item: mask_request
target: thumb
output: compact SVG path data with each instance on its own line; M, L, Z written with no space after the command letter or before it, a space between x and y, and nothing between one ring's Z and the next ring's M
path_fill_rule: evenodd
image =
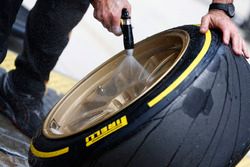
M207 14L206 16L203 16L201 20L200 32L202 33L206 33L207 32L209 28L210 18Z

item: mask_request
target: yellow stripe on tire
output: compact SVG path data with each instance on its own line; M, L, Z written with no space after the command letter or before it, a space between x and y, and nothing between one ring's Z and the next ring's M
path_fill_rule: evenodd
M69 152L69 147L68 147L58 150L50 152L44 152L37 150L34 146L32 142L30 148L32 154L35 156L39 158L50 158L59 156L65 154Z
M148 106L151 107L152 107L158 103L170 93L183 82L186 77L191 73L200 62L202 59L206 54L210 46L212 39L211 31L209 29L205 35L205 41L203 47L197 56L187 69L168 87L162 92L157 96L155 98L148 102Z

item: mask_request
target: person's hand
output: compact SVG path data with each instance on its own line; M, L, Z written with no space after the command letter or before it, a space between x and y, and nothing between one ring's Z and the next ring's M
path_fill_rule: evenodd
M94 16L97 20L101 22L104 27L109 31L113 33L118 36L119 35L123 34L122 33L120 26L120 22L121 14L123 8L126 8L129 12L131 15L131 6L127 0L92 0L91 3L94 8Z
M223 34L223 41L227 46L230 42L231 40L233 51L238 55L242 55L247 58L249 58L250 56L248 52L247 47L245 42L240 35L236 26L231 20L223 11L219 10L210 10L208 14L202 17L200 29L201 32L203 33L207 32L209 28L217 28L221 30Z

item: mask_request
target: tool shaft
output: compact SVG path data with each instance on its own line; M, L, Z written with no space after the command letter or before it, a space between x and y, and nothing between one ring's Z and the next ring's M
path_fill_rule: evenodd
M124 47L126 50L129 49L133 49L134 47L134 43L132 27L131 22L131 17L130 17L127 9L123 9L122 12L121 20L122 20L121 24L121 28L123 33L123 39Z

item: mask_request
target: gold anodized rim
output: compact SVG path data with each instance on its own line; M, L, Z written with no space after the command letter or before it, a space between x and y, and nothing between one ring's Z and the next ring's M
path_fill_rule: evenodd
M175 40L182 43L181 47L177 56L173 57L169 56L165 61L171 60L171 65L166 65L167 67L164 66L164 61L160 62L159 61L159 65L163 64L165 71L159 76L156 79L149 87L138 96L125 105L119 110L112 114L107 117L100 117L97 121L91 122L76 131L63 134L54 134L51 130L49 125L54 118L60 117L61 122L68 122L67 112L73 112L72 105L76 100L88 93L88 90L92 88L96 81L104 75L105 75L117 67L119 63L124 59L124 51L118 54L106 62L91 73L86 77L79 82L59 101L51 111L45 121L43 127L43 134L47 137L52 139L56 139L63 138L79 133L96 125L100 123L114 115L118 113L122 110L136 101L161 81L176 65L180 61L188 46L190 41L189 35L186 31L175 29L176 30L165 31L140 42L135 45L135 57L141 64L146 63L149 55L151 54L147 52L148 48L151 52L163 49L159 47L172 46ZM152 73L158 73L153 70ZM160 69L155 69L156 71L159 70ZM167 39L172 38L169 40Z

